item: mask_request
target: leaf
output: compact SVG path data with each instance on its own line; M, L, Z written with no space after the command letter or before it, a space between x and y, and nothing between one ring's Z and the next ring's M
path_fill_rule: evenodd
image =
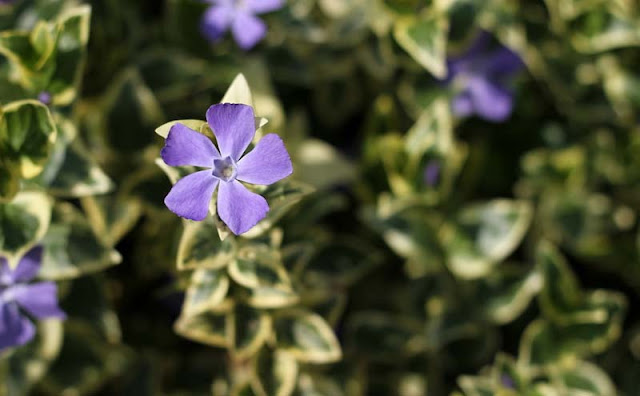
M381 312L359 312L351 317L346 328L346 334L349 341L348 345L352 346L354 352L370 360L381 362L392 362L415 355L425 350L424 325L418 320L406 317L402 317Z
M57 24L58 32L55 55L55 71L51 77L47 91L53 95L53 104L63 106L70 104L75 100L82 77L86 56L86 48L89 37L89 28L91 16L91 6L80 6L69 10L60 17Z
M61 349L63 337L63 325L61 320L46 320L37 323L36 336L31 342L17 349L7 357L5 361L7 364L7 379L2 381L9 395L28 394L30 389L42 379L51 364L57 357ZM0 359L0 373L2 365L4 359ZM29 370L25 370L26 366Z
M536 254L536 262L545 280L544 286L539 296L540 304L542 310L548 316L562 321L564 316L579 306L583 297L582 291L575 276L571 271L566 261L554 247L549 242L542 242L538 247Z
M178 249L177 262L177 266L179 270L204 268L209 269L217 269L228 265L232 260L235 255L236 246L234 238L227 238L223 241L219 238L217 229L212 218L208 218L201 222L184 221L184 229Z
M231 353L237 359L245 359L254 355L262 346L270 335L272 330L271 319L268 314L244 305L236 305L234 309L229 315L227 319L228 330L227 335Z
M36 192L23 192L18 194L14 200L10 203L0 204L0 254L8 259L11 266L15 266L20 258L35 245L39 243L47 231L51 220L52 202L44 193Z
M12 200L18 192L20 188L20 178L21 174L19 166L11 162L9 159L2 156L0 159L0 203L8 202Z
M298 361L308 363L329 363L337 361L341 359L342 355L341 349L333 331L325 321L318 315L302 310L290 310L276 313L274 316L274 328L276 333L277 345L278 348L292 354Z
M412 157L421 157L427 153L435 153L441 156L446 156L453 147L453 129L450 111L450 106L447 99L440 97L432 102L421 114L417 121L407 133L405 140L405 151Z
M455 223L447 226L443 231L441 238L448 253L448 267L457 276L467 279L474 279L484 276L490 272L494 265L509 256L518 245L524 236L531 222L533 212L530 204L525 201L515 201L503 199L497 199L485 203L472 205L462 209L455 218Z
M529 271L523 270L518 267L514 266L512 267L504 267L497 271L491 273L488 277L478 280L479 284L476 293L478 300L482 302L489 318L498 324L506 324L512 321L525 311L530 302L539 292L543 285L543 278L537 270Z
M296 181L289 180L285 180L257 190L267 201L269 205L269 211L264 219L260 221L257 225L243 235L243 237L250 238L254 238L259 236L269 229L283 216L284 216L291 207L299 202L305 197L314 191L313 187Z
M298 295L289 287L277 287L260 287L249 289L247 292L248 295L245 300L247 304L253 307L263 309L271 309L287 307L296 304L299 300Z
M293 393L298 375L298 365L295 359L291 354L281 351L273 351L263 348L254 360L254 368L255 376L252 382L252 387L257 395L288 396Z
M95 234L108 246L115 246L135 225L142 213L142 204L137 200L133 199L129 199L121 195L116 196L102 196L98 197L90 196L81 199L81 205Z
M166 139L172 127L177 124L182 124L191 129L197 131L201 131L206 125L206 121L191 119L186 119L184 120L179 120L173 121L166 123L155 129L155 132L160 136Z
M296 151L292 153L294 157L293 161L296 177L301 180L305 180L316 188L321 189L336 185L349 183L355 179L356 173L355 165L341 154L332 146L318 139L306 139L298 146Z
M586 396L613 395L618 394L612 381L604 370L594 364L584 361L578 361L573 369L563 370L557 377L560 382L569 389L572 394L578 394Z
M3 107L3 115L0 126L0 147L7 150L3 156L7 155L14 160L19 167L23 178L32 178L41 173L56 139L57 130L48 108L38 101L24 100L10 103Z
M229 279L222 270L208 269L199 269L193 272L189 286L185 294L185 298L183 306L183 313L186 315L194 315L215 308L221 304L226 296L229 288Z
M440 79L444 79L447 74L446 59L446 40L448 28L448 24L447 20L444 16L437 13L431 13L427 12L416 16L405 16L398 19L395 24L393 32L395 39L401 47L411 55L413 59L435 76Z
M247 288L274 287L291 288L291 283L288 275L282 264L279 251L268 246L260 244L246 246L240 249L235 259L232 260L228 267L229 274L235 282Z
M49 185L49 189L52 194L59 197L74 198L105 194L111 191L114 187L113 182L91 158L89 153L76 142L64 150L62 164L58 172Z
M120 263L121 259L120 254L108 246L95 235L85 216L78 209L67 203L62 203L55 206L50 227L42 242L44 249L42 265L39 275L43 278L56 280L73 278L102 270L110 266Z
M122 347L109 343L86 322L77 320L67 320L65 324L65 334L62 349L58 358L52 366L42 383L42 387L47 393L60 395L65 394L91 394L99 390L103 385L126 369L126 352Z
M226 334L230 331L226 314L232 310L232 303L224 303L214 311L209 310L190 315L183 311L174 325L174 330L180 335L191 340L213 346L222 347L229 347L228 339L232 336Z
M231 103L244 104L249 106L253 106L253 100L251 90L247 81L243 74L238 74L233 81L227 90L220 103Z

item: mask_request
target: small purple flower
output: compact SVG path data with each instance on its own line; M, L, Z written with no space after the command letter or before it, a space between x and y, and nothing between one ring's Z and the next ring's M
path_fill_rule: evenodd
M38 94L38 100L42 103L47 106L51 104L52 99L52 95L47 91L43 91Z
M171 211L184 218L199 221L204 220L208 213L209 203L218 184L217 213L235 235L244 234L265 217L269 209L267 202L263 197L248 190L239 181L260 185L269 185L289 176L293 171L290 157L280 137L274 134L268 134L262 138L251 152L242 156L255 135L256 128L253 108L244 104L225 104L211 105L206 114L207 121L217 140L219 151L206 136L178 123L171 128L161 155L165 163L171 166L195 166L209 169L196 172L183 178L176 183L165 199L165 204Z
M522 69L524 65L518 55L506 47L502 46L493 50L489 49L490 37L488 33L482 32L464 55L448 59L448 75L446 81L451 82L459 91L453 100L453 112L458 116L463 117L475 114L484 119L497 122L503 121L510 116L513 106L513 95L506 86L506 81Z
M205 13L202 20L201 27L203 33L210 41L217 41L229 30L231 30L235 40L242 49L248 50L254 47L257 43L263 39L267 32L267 28L263 21L256 16L257 15L277 10L283 7L285 0L204 0L212 5Z
M436 185L440 179L441 167L440 162L436 160L432 160L427 163L424 169L423 177L424 183L428 186L432 187Z
M10 347L22 345L30 341L35 336L35 326L23 312L37 319L55 318L64 319L67 315L58 307L57 296L57 285L53 282L40 282L28 284L36 275L40 268L42 253L42 247L36 247L29 251L19 262L13 271L5 258L0 257L0 350Z
M510 389L516 389L516 385L513 379L507 374L502 374L500 378L501 385L505 388Z

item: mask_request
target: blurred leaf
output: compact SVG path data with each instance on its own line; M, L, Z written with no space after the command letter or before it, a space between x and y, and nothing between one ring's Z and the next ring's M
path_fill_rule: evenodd
M244 305L236 305L234 309L228 316L228 322L229 330L227 333L230 350L233 356L238 359L243 359L248 358L257 353L271 333L271 319L268 314Z
M51 219L52 203L49 197L42 193L38 192L23 192L18 194L12 202L0 204L0 255L8 258L10 266L15 266L21 256L29 250L41 240L47 231Z
M52 194L59 197L73 198L104 194L112 190L114 186L112 181L90 157L89 153L77 143L70 145L64 152L62 164L57 174L50 184L49 189Z
M45 248L40 274L41 278L57 280L73 278L102 270L110 266L120 263L121 259L120 254L108 246L95 235L85 216L77 209L69 204L63 203L57 205L54 210L50 227L42 242Z
M214 311L210 310L201 312L191 315L183 311L174 325L175 332L186 338L202 343L213 346L222 347L229 347L228 338L232 336L228 333L232 330L228 326L227 314L232 308L232 303L224 303Z
M222 270L210 269L198 269L193 272L189 286L186 291L183 309L183 313L188 316L194 315L215 308L220 305L227 295L229 287L229 279Z
M330 363L340 360L342 356L341 348L332 330L324 320L318 315L302 310L279 311L274 317L274 328L276 333L277 343L277 347L292 354L298 361L312 363Z
M418 354L425 350L424 325L418 320L407 317L402 317L381 312L360 312L351 317L347 327L347 336L348 344L357 355L371 360L385 362L392 362Z
M257 356L254 362L255 379L251 382L255 393L259 395L288 396L292 394L295 387L298 373L298 364L293 356L283 351L273 351L263 348Z
M217 269L228 265L231 261L235 254L235 238L227 238L222 241L218 235L218 231L215 224L210 217L201 222L184 221L184 229L178 249L177 266L179 270L190 269Z
M240 249L235 259L232 260L228 267L229 274L234 281L244 287L253 289L262 287L287 288L291 288L291 283L288 275L282 264L280 255L278 251L265 245L249 245Z
M578 361L573 368L564 370L557 376L559 381L567 388L570 394L578 394L586 396L611 395L618 394L613 383L605 371L594 364L584 361Z
M57 357L60 352L63 340L63 326L61 320L46 320L37 323L36 338L24 346L18 348L4 360L0 358L0 378L2 378L3 362L7 365L5 377L2 382L6 389L7 395L15 395L28 394L30 389L41 380L48 370L50 365ZM3 391L0 389L0 394L4 395ZM29 370L24 370L27 366Z
M447 74L446 57L446 40L448 25L446 18L442 15L436 13L424 12L416 16L405 16L397 20L394 27L394 36L399 45L411 55L415 61L425 68L436 77L440 79L445 78Z
M355 179L356 175L355 165L338 152L334 147L318 139L306 139L292 152L295 172L297 178L306 182L319 189L325 188L341 184L348 183Z
M124 371L127 367L126 361L127 357L126 351L120 346L111 344L106 341L86 322L68 320L65 324L65 334L61 352L42 383L43 388L50 394L89 394L97 391L108 381Z
M20 167L23 178L32 178L41 173L49 155L56 138L57 130L48 108L38 101L24 100L7 104L3 108L3 115L0 126L0 146L8 157L13 159Z
M433 101L421 114L417 121L407 133L405 140L405 151L412 157L421 157L429 152L438 154L444 156L450 151L453 145L453 130L449 102L444 98L438 98Z
M465 207L457 214L455 225L451 225L443 230L442 239L449 255L448 260L449 269L456 275L462 278L474 279L484 276L491 271L494 265L509 256L518 245L526 233L532 218L532 208L528 202L499 199Z
M95 234L109 246L114 246L133 228L141 215L142 205L138 201L131 199L127 199L120 196L85 197L81 199L81 205Z
M227 90L220 103L229 103L244 104L249 106L253 106L253 100L252 93L246 78L243 74L238 74L233 81Z
M0 158L0 203L11 201L19 191L20 185L20 178L21 174L19 166L14 164L7 158L3 157Z

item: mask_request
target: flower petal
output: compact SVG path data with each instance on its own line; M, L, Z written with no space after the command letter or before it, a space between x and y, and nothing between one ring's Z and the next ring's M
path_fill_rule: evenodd
M524 66L522 59L512 50L506 47L499 48L487 57L487 75L491 78L498 78L503 79L521 70Z
M20 314L17 305L13 303L0 303L0 350L10 347L22 345L30 341L35 335L35 327L28 318Z
M221 156L209 138L202 134L189 128L179 123L172 126L165 142L165 145L161 151L161 157L167 165L174 166L188 166L186 165L213 168L213 160Z
M179 216L192 220L201 221L207 217L209 205L216 187L218 183L218 179L213 176L211 170L204 170L186 176L177 182L166 197L164 201L166 206L173 212Z
M476 114L485 119L492 121L503 121L508 118L512 111L513 101L512 95L507 91L498 85L488 80L481 78L474 78L469 80L469 84L468 88L473 102Z
M452 109L454 114L459 117L466 117L472 114L474 109L473 106L473 102L470 93L467 91L463 91L454 98L452 102Z
M261 196L250 191L237 181L220 183L220 189L218 193L218 201L217 203L218 213L220 217L235 235L243 234L248 231L267 215L269 208L267 201Z
M12 287L11 292L15 301L31 315L38 319L55 318L64 319L67 315L58 307L57 287L54 282L40 282L27 285L20 285Z
M24 255L20 260L17 266L13 272L13 276L14 282L27 282L34 278L37 274L40 268L42 258L43 250L42 246L36 246Z
M253 184L268 185L278 181L290 175L293 170L291 160L282 140L277 134L268 134L261 139L254 149L242 158L237 164L238 170L237 179Z
M0 257L0 285L8 285L12 284L14 279L13 277L13 273L10 267L9 266L8 260L4 257Z
M216 137L222 157L231 156L236 162L244 152L255 135L256 128L253 107L242 104L230 104L226 103L211 106L206 113L208 123Z
M201 23L201 31L210 41L218 41L230 27L234 16L234 10L233 6L229 4L219 3L221 5L215 5L209 8L203 15Z
M245 0L245 5L252 13L257 14L265 13L275 11L283 7L285 2L284 0Z
M267 32L267 28L264 22L257 17L247 12L237 13L233 21L231 29L236 42L243 50L248 50L254 47L257 43L263 39Z

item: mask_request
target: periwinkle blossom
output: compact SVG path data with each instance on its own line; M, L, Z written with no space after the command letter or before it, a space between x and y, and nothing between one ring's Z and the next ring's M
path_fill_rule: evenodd
M51 104L52 100L52 94L47 91L43 91L38 94L38 101L39 101L45 105L48 106Z
M204 35L211 41L217 41L230 29L236 42L242 49L248 50L254 47L257 43L263 39L267 32L267 28L265 24L257 15L277 10L283 7L285 0L204 0L211 5L205 13L201 23L201 28Z
M424 168L423 175L423 180L426 185L430 187L436 186L440 179L441 169L441 165L439 161L435 160L430 160Z
M511 114L514 98L507 85L509 81L524 65L519 56L507 47L502 46L492 49L490 46L491 38L488 33L482 32L466 52L460 56L448 59L448 75L446 81L453 84L456 94L452 103L453 112L458 116L463 117L469 116L474 114L489 121L498 122L506 120Z
M0 350L10 347L23 345L31 340L35 334L35 326L27 315L37 319L57 318L62 320L66 317L65 313L59 308L57 298L57 285L53 282L43 282L29 283L36 275L40 268L42 255L42 247L36 247L31 250L20 260L15 269L11 269L6 259L0 256Z
M211 106L206 113L207 121L217 140L218 148L206 136L179 123L171 127L160 156L168 166L192 166L208 168L179 179L165 199L165 204L171 211L184 218L199 221L204 220L208 213L209 205L215 190L219 186L217 198L217 213L233 233L237 235L245 233L265 217L269 209L267 202L263 197L248 190L241 182L258 185L270 185L290 175L293 170L289 155L281 138L275 134L269 134L263 137L247 155L243 154L253 139L256 131L254 112L252 106L225 103Z

